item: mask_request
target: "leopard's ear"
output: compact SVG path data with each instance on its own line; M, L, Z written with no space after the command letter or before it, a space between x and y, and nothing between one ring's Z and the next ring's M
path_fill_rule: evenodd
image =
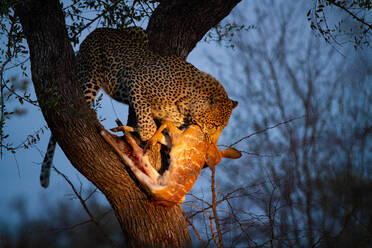
M238 101L231 100L233 105L233 109L238 106Z

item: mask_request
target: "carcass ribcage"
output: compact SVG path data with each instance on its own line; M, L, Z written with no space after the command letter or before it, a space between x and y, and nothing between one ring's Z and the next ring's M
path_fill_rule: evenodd
M157 180L159 185L164 186L151 190L153 196L160 204L169 206L178 203L183 202L185 194L189 192L198 178L206 160L206 156L208 144L202 132L198 126L191 126L183 132L172 133L172 131L168 131L172 141L170 156L170 162L169 169L161 176Z

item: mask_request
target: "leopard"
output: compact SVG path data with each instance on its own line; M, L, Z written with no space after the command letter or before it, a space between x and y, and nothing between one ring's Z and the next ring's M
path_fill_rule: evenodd
M166 121L170 121L180 128L193 124L200 127L209 142L216 144L221 132L228 123L232 110L237 106L238 102L230 99L221 83L209 74L202 71L178 56L162 56L152 51L149 46L149 40L146 31L139 27L131 27L123 29L98 28L89 34L81 44L77 56L77 79L82 88L83 95L88 105L92 106L98 93L102 89L115 100L128 105L133 109L137 122L135 129L143 142L147 141L153 136L157 129L157 122L162 123ZM46 188L49 184L50 170L57 141L52 134L43 163L40 177L41 185Z

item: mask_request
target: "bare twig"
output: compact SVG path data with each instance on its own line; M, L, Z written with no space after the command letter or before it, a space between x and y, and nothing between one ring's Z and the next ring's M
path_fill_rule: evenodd
M217 232L218 238L218 243L215 244L219 247L223 247L223 240L221 230L221 226L220 226L218 214L216 206L217 206L216 201L216 191L215 172L215 167L211 166L210 168L212 172L211 175L211 182L212 200L212 209L214 217L214 221L216 225Z
M117 247L117 245L109 238L108 234L104 231L99 222L98 222L90 211L85 201L76 189L75 187L68 177L57 169L57 168L54 167L54 169L57 173L57 174L61 175L70 186L82 205L84 209L90 218L90 221L94 223L103 235L104 237L109 243L111 247Z
M209 216L210 225L210 229L213 241L214 241L218 248L219 247L220 247L218 240L217 240L213 225L213 219L212 215L213 211L212 212Z
M194 225L188 216L185 215L185 218L188 223L193 229L196 235L203 246L203 247L207 247L207 246L204 241L201 237L199 233Z
M244 137L243 137L230 145L230 147L234 146L244 140L249 138L253 136L267 131L268 130L275 128L281 125L287 124L293 121L305 118L306 116L307 115L302 115L304 116L296 117L292 118L282 122L276 124L272 126L266 127L263 129L259 130Z
M191 193L187 194L191 196L194 198L198 201L202 203L207 205L209 207L207 208L203 208L205 209L209 209L211 207L210 203L199 197L198 197L195 195Z
M60 228L50 229L44 231L47 232L54 232L54 233L58 232L62 232L72 230L80 226L82 226L93 222L92 219L89 219L87 220L73 225ZM106 215L113 211L112 209L105 212L100 216L96 219L100 220L103 219Z
M238 188L234 190L230 192L229 192L221 199L217 201L216 202L216 206L217 206L221 203L229 199L232 199L242 197L240 196L234 196L233 194L239 191L243 190L243 188ZM205 211L206 210L208 210L212 208L212 206L211 204L196 196L190 193L188 194L193 197L199 201L200 201L209 206L202 209ZM203 212L203 211L196 211L191 215L188 216L191 218L192 218L197 215ZM189 204L188 204L184 203L185 205L194 206Z
M115 1L112 6L111 6L108 8L104 10L94 18L89 21L91 22L86 23L75 35L73 38L76 38L81 32L87 28L96 21L102 17L109 11L112 9L116 8L116 6L121 2L119 1Z
M4 69L4 73L5 72L14 68L19 67L19 66L24 64L31 59L30 58L29 56L22 61L16 64L12 64L12 66L10 66Z
M15 90L10 88L5 84L4 83L4 87L12 94L16 95L16 97L20 98L25 101L37 107L41 107L37 104L37 101L34 101L24 97L18 94Z
M346 12L355 19L359 22L368 27L368 29L372 29L372 25L364 21L366 20L362 19L356 15L344 6L340 4L341 3L334 0L326 0L326 1L335 6L345 11Z
M1 131L0 144L0 158L2 158L3 137L3 130L2 130L5 120L5 113L4 92L4 88L5 84L4 79L4 71L6 66L11 60L14 55L12 55L11 50L12 36L10 35L13 31L15 26L15 22L11 20L10 28L8 33L7 48L6 54L7 58L6 59L2 64L0 68L0 85L1 113L0 121L1 127L0 125Z
M13 148L16 150L22 147L24 147L28 148L30 145L35 143L34 140L38 140L39 139L38 137L40 132L43 133L45 129L49 129L48 128L47 126L43 126L37 130L32 134L28 135L25 140ZM36 138L34 137L35 135L36 137Z
M92 191L85 199L85 201L86 201L92 197L97 191L99 189L96 188L93 190Z
M210 227L210 231L212 236L212 238L215 242L217 244L218 244L218 240L217 242L216 237L213 226L213 219L212 215L207 213L205 208L199 207L195 205L184 203L184 205L187 205L191 207L196 207L194 208L200 209L200 211L204 213L204 215L208 218ZM208 239L208 244L207 242L206 247L208 247L211 240L211 239ZM207 228L207 227L206 223L204 226ZM206 232L207 234L208 237L208 232ZM188 218L190 218L189 215Z
M228 198L226 201L230 209L231 214L235 222L238 224L242 234L243 233L244 233L249 241L254 243L255 245L256 247L257 245L257 243L250 237L248 233L243 227L243 225L236 214L235 213L232 205L229 200Z

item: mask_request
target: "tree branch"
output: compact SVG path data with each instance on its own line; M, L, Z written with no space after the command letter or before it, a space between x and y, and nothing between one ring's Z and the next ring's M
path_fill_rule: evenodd
M295 120L302 119L306 117L307 116L301 116L299 117L295 117L282 122L276 124L272 126L267 127L250 134L244 137L243 137L236 141L231 144L230 147L234 146L244 140L249 138L253 136L267 131L268 130L275 128L281 125L287 124Z
M365 20L359 17L352 12L347 8L344 6L340 4L341 3L334 0L326 0L326 1L335 6L343 10L359 22L368 27L368 29L372 29L372 25L366 22L365 21Z
M220 22L224 17L228 15L231 11L241 0L215 0L211 1L201 0L178 0L168 1L160 1L159 5L154 11L149 21L147 29L150 41L150 46L154 52L164 55L176 55L186 59L187 56L196 45L209 30Z

